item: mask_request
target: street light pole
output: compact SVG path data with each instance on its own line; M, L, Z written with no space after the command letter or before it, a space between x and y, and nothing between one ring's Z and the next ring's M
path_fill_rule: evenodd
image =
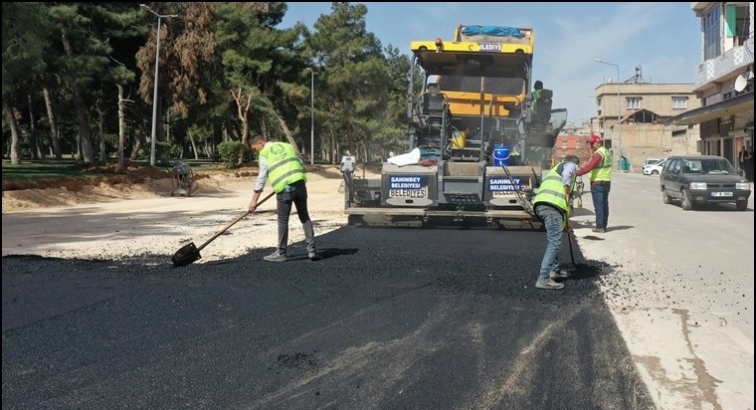
M603 61L599 59L595 59L596 62L616 67L617 73L616 83L617 85L618 110L617 117L617 124L618 134L616 151L619 158L619 162L617 162L617 168L621 170L620 163L622 163L623 158L622 155L622 144L621 107L621 97L619 77L619 65Z
M156 38L156 51L153 94L153 115L152 122L151 141L150 162L150 166L155 166L156 135L157 117L158 82L159 61L160 47L161 19L165 17L178 17L178 15L160 15L144 4L140 4L140 7L147 9L150 12L158 17L158 24Z
M314 69L311 69L311 145L310 164L314 166L314 155L315 157L314 148L314 90L314 79L315 73Z

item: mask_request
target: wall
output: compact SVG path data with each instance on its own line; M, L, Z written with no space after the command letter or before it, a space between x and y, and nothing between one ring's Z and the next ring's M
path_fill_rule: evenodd
M622 128L623 136L622 146L623 155L629 159L631 164L631 172L640 172L646 158L665 158L673 155L698 154L697 143L700 138L697 125L690 128L686 126L667 126L659 124L623 124ZM672 136L674 130L681 133Z

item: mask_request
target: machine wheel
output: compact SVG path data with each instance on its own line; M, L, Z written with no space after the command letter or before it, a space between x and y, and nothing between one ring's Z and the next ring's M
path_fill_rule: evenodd
M692 210L693 208L693 204L690 196L690 192L687 190L683 189L682 191L681 200L681 206L683 210Z
M667 193L662 188L662 199L664 204L669 204L671 203L671 199Z
M747 209L748 201L746 200L740 200L736 201L736 209L739 211L746 211Z
M651 170L651 175L659 175L659 171L655 170L653 170L652 172Z

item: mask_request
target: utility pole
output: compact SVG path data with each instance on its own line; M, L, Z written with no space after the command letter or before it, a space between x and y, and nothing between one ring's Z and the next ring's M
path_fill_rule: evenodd
M315 116L314 109L314 79L315 73L314 69L311 69L311 145L310 164L314 166L314 159L315 155L314 148L315 150L314 137L314 114Z
M616 83L617 87L618 108L617 117L617 126L618 134L616 147L613 147L616 152L619 159L617 163L617 169L622 170L620 165L623 161L622 152L622 134L621 117L622 119L620 82L619 73L619 65L603 61L599 59L595 59L596 62L616 67L617 73Z
M145 4L140 4L140 7L147 9L150 12L158 17L158 22L156 38L156 53L155 64L154 79L153 102L153 115L152 122L151 141L150 162L150 166L155 166L156 135L158 96L158 80L160 45L161 19L168 17L178 17L178 15L160 15L154 11Z

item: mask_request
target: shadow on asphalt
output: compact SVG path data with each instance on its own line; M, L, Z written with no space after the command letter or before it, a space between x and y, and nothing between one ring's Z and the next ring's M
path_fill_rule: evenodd
M355 248L320 248L318 252L321 258L320 260L325 260L343 256L353 255L359 252L359 249ZM299 254L291 254L287 255L287 261L310 261L307 255L303 253ZM274 248L270 248L271 253Z
M579 263L579 262L575 265L575 269L571 271L571 276L564 280L569 281L577 281L598 278L602 273L602 266L598 264Z
M573 208L573 216L581 216L592 215L596 214L594 212L589 210L586 208Z
M743 211L738 211L735 207L735 203L725 203L721 204L702 204L694 205L693 212L748 212L753 213L754 209L750 207ZM681 209L679 202L676 206Z
M621 225L619 226L614 226L607 228L607 232L618 231L630 229L632 229L635 227L633 226Z

